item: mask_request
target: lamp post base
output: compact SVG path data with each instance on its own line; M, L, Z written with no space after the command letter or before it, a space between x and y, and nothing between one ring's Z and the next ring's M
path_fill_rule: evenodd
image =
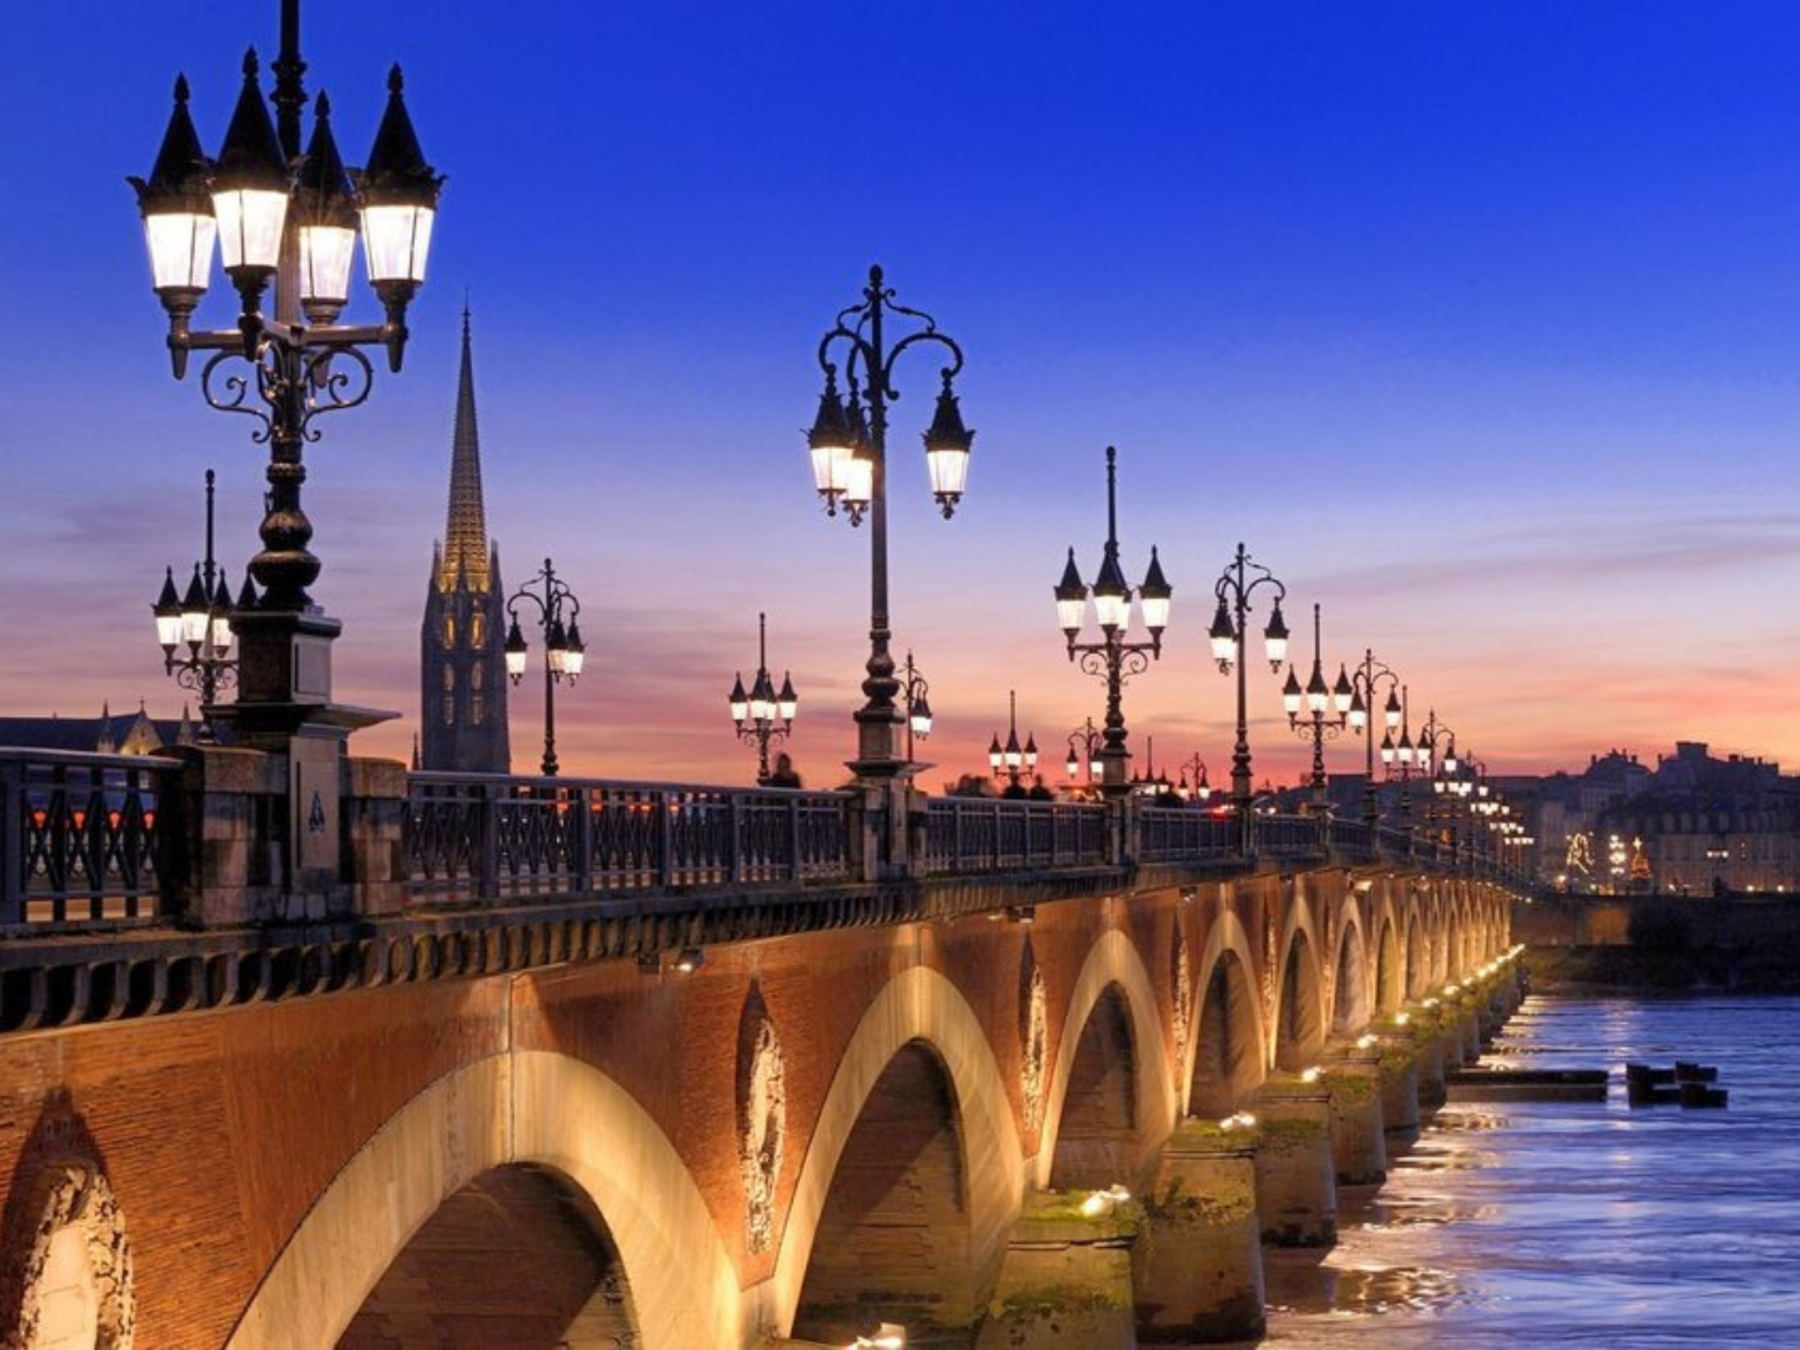
M240 641L238 701L214 708L213 717L230 730L233 746L281 757L286 765L285 889L292 898L322 896L329 911L332 897L348 888L340 839L343 768L349 736L356 730L398 717L399 713L334 704L331 700L331 645L342 625L317 611L244 611L232 619Z

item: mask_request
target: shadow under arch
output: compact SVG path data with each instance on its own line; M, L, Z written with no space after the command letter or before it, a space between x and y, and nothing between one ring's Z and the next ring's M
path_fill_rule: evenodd
M1334 961L1329 1029L1333 1035L1343 1036L1360 1032L1372 1015L1371 984L1367 948L1364 938L1360 913L1355 905L1346 903L1344 920L1338 935L1338 948Z
M1172 1132L1179 1104L1167 1071L1169 1059L1168 1040L1151 978L1138 949L1124 932L1112 929L1092 946L1074 985L1059 1029L1057 1058L1051 1074L1043 1128L1033 1169L1035 1184L1041 1188L1051 1184L1073 1084L1081 1091L1077 1073L1078 1060L1091 1074L1106 1067L1094 1057L1101 1046L1083 1040L1092 1033L1117 1045L1121 1029L1128 1035L1131 1132L1131 1156L1117 1159L1133 1174L1142 1168L1147 1154ZM1096 1186L1133 1178L1116 1174ZM1108 1021L1110 1032L1095 1023L1096 1013Z
M1430 974L1426 968L1426 939L1424 935L1425 924L1420 912L1420 905L1416 899L1408 897L1405 914L1406 952L1404 979L1405 1002L1421 998Z
M537 1163L566 1177L602 1217L629 1280L643 1350L703 1350L742 1343L742 1303L736 1275L696 1183L660 1127L615 1081L578 1059L548 1051L519 1051L474 1062L432 1083L393 1115L346 1164L308 1212L266 1274L227 1342L227 1350L335 1345L389 1266L443 1203L481 1175L513 1163Z
M1314 1063L1324 1045L1326 1024L1323 1006L1322 974L1319 955L1306 924L1297 922L1291 925L1278 978L1277 1018L1275 1032L1274 1063L1277 1068L1290 1071L1302 1069Z
M1022 1200L1024 1171L1018 1127L994 1052L974 1011L948 977L927 967L913 967L893 977L870 1004L846 1046L817 1117L789 1206L769 1291L777 1333L790 1336L837 1167L875 1089L901 1052L915 1045L928 1052L947 1082L958 1129L968 1229L969 1261L977 1289L990 1289Z
M1187 1089L1185 1107L1188 1115L1221 1118L1234 1112L1265 1079L1267 1067L1265 1034L1254 974L1256 969L1248 936L1236 914L1223 909L1213 921L1198 967L1199 996L1195 1001L1195 1026L1189 1037L1191 1063L1183 1072Z
M580 1188L553 1168L514 1162L478 1175L442 1203L387 1268L339 1341L336 1350L384 1350L413 1344L503 1343L515 1350L562 1350L566 1347L620 1350L640 1343L629 1285L605 1221Z
M1377 1012L1390 1014L1398 1010L1405 999L1404 973L1397 924L1391 912L1383 904L1379 920L1379 937L1376 953L1375 1001Z

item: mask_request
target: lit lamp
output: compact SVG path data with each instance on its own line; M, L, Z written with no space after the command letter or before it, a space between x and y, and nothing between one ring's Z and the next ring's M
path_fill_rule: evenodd
M180 686L198 692L201 702L200 742L208 745L216 740L212 712L220 690L234 682L238 663L233 622L238 612L256 609L258 597L248 574L238 600L234 606L223 572L213 557L215 476L212 470L206 472L205 556L195 565L186 592L177 592L172 567L165 569L165 581L152 607L158 642L164 657L165 673L175 678Z
M759 663L749 693L745 693L741 672L736 675L729 702L737 736L741 740L755 744L758 752L758 783L766 785L771 777L768 749L771 742L785 740L791 733L798 705L790 674L785 673L782 688L777 692L767 665L766 648L766 615L759 612Z
M129 178L137 193L152 270L153 287L169 316L172 330L186 335L191 315L208 287L217 224L208 190L209 167L188 109L189 88L184 76L177 78L174 88L174 108L149 179ZM177 378L184 373L187 353L185 347L171 345Z
M559 769L555 748L555 687L565 682L573 685L582 673L585 652L576 618L581 603L564 581L555 575L552 559L546 558L543 569L520 588L507 602L509 626L503 650L506 672L514 685L519 684L527 670L529 648L518 621L518 606L525 601L537 610L538 623L545 636L545 746L541 770L546 777L555 776Z
M258 61L253 47L243 59L243 84L215 166L211 186L214 214L217 219L221 261L241 296L246 357L254 357L263 291L277 273L291 185L289 168L258 83Z
M388 322L397 332L388 342L390 369L399 370L404 345L406 308L423 282L436 208L444 179L426 161L402 97L403 75L396 63L388 76L389 99L358 186L366 261L370 282L385 310Z
M934 346L943 349L942 386L932 421L923 438L931 490L944 516L951 516L966 487L972 433L963 425L952 383L963 366L962 350L925 311L897 304L880 266L871 266L860 302L841 310L818 345L817 360L825 381L818 414L807 438L815 488L831 516L841 507L854 527L867 515L871 521L869 654L862 688L868 699L853 715L857 726L857 757L850 764L860 783L880 782L910 773L910 757L899 755L898 735L912 723L896 701L901 689L889 648L892 637L888 576L886 443L889 405L898 395L894 372L902 352ZM848 389L848 406L839 399L836 380L841 367ZM893 341L889 324L903 324L913 329Z
M1116 447L1106 448L1108 531L1096 580L1091 589L1082 581L1071 547L1062 576L1053 589L1059 626L1064 633L1069 660L1079 660L1082 671L1104 681L1108 696L1100 752L1102 792L1109 796L1129 794L1127 734L1122 708L1122 686L1129 678L1144 673L1161 654L1161 639L1170 619L1172 593L1154 548L1138 597L1148 639L1128 641L1133 594L1120 565L1116 515ZM1079 642L1090 595L1100 636L1099 641ZM1089 747L1090 774L1095 752ZM1077 760L1072 743L1070 762Z
M965 489L974 432L965 427L961 418L957 400L952 391L950 373L945 371L932 425L924 435L928 471L934 498L940 505L944 518L950 519Z
M1271 672L1279 674L1287 658L1289 634L1281 608L1286 586L1266 567L1254 562L1241 542L1215 584L1216 610L1209 632L1212 655L1222 675L1236 674L1236 733L1231 774L1233 804L1244 820L1242 846L1250 850L1249 819L1253 791L1252 760L1248 742L1246 625L1255 592L1265 586L1272 590L1270 618L1262 631ZM1298 713L1301 691L1291 671L1288 689L1284 690L1284 705L1292 715Z
M294 207L297 224L301 308L309 323L327 325L334 322L347 303L358 221L354 191L331 130L329 100L322 91L316 98L314 131L295 188Z

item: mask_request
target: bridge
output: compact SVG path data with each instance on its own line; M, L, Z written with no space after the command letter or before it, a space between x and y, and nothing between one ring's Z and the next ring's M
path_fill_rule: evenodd
M1373 1183L1442 1093L1443 1067L1466 1059L1519 998L1509 912L1529 884L1492 860L1419 831L1340 819L1156 806L1131 795L1089 804L926 796L901 775L835 792L425 773L343 754L333 795L308 793L294 753L204 745L150 758L0 750L0 1344L195 1347L458 1345L742 1347L771 1344L1118 1346L1256 1335L1262 1324L1261 1243L1330 1243L1338 1183Z

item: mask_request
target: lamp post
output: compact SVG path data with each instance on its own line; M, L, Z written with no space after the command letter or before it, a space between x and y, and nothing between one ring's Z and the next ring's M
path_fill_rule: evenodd
M1386 778L1400 781L1401 791L1398 813L1404 822L1410 820L1410 785L1415 763L1415 747L1411 736L1408 686L1402 683L1400 687L1400 739L1394 742L1391 726L1383 741L1380 752ZM1429 749L1418 752L1427 757L1419 763L1429 763Z
M580 603L567 584L555 575L552 559L546 558L542 570L528 581L506 602L510 624L503 653L508 676L516 687L527 670L529 645L520 628L517 609L521 601L528 601L537 611L537 622L544 635L546 654L544 666L545 708L545 746L542 761L542 774L553 778L559 770L555 747L554 688L566 680L572 686L582 672L585 651L577 620Z
M783 741L790 735L797 710L797 697L788 672L784 672L784 682L778 694L773 684L766 660L766 614L759 612L759 663L750 692L746 695L740 671L728 699L738 738L756 744L758 756L758 785L766 785L770 779L769 746L772 741Z
M1093 783L1095 766L1104 743L1102 734L1090 717L1085 719L1083 725L1067 735L1068 755L1065 766L1068 778L1073 782L1084 773L1086 782L1090 787Z
M1304 739L1311 738L1312 752L1310 813L1323 816L1329 811L1328 789L1323 758L1323 742L1339 735L1346 723L1355 695L1342 668L1335 689L1327 685L1323 675L1321 649L1321 606L1316 602L1313 606L1315 649L1310 676L1303 690L1291 663L1284 692L1284 705L1290 728Z
M201 393L212 408L254 419L253 440L270 445L262 547L249 566L262 596L232 619L241 645L236 723L254 738L283 745L329 698L329 647L342 625L319 612L307 592L321 568L308 546L313 529L301 505L302 447L320 436L317 418L361 405L372 391L373 368L362 348L382 347L391 371L399 371L407 339L406 310L421 284L442 178L425 160L403 100L399 67L389 74L387 105L363 169L347 169L335 143L327 97L317 96L310 140L301 141L305 64L299 53L299 0L281 0L280 55L273 65L274 91L265 103L254 49L245 57L241 91L216 160L205 155L188 108L188 82L177 78L172 115L149 179L134 178L156 292L168 316L167 344L176 378L184 378L191 352L210 353L201 370ZM215 240L238 301L235 327L217 330L194 329L193 316L209 284ZM378 324L340 325L359 231L369 280L385 313ZM342 709L332 723L340 732L379 718ZM273 317L262 304L273 283Z
M1353 693L1347 718L1351 730L1364 737L1366 762L1363 813L1365 822L1372 827L1379 822L1380 810L1375 776L1376 746L1372 721L1377 699L1384 683L1388 692L1383 707L1384 735L1381 754L1385 766L1393 749L1392 732L1401 725L1402 709L1398 694L1399 679L1393 671L1374 657L1371 649L1365 648L1365 654L1357 669L1347 678L1341 666L1338 684L1340 689L1347 681Z
M1278 674L1286 660L1289 634L1280 608L1287 588L1269 569L1254 562L1240 541L1233 562L1227 566L1215 586L1217 608L1209 632L1213 656L1222 675L1236 671L1236 736L1232 767L1232 799L1241 819L1246 847L1250 836L1253 788L1252 761L1247 738L1247 680L1243 646L1252 597L1257 589L1266 585L1273 589L1271 616L1264 630L1265 648L1271 671Z
M1152 660L1160 659L1161 637L1169 621L1172 591L1163 574L1155 546L1137 596L1148 640L1128 641L1133 595L1120 566L1116 522L1116 447L1106 449L1108 534L1103 549L1102 562L1091 590L1080 578L1072 546L1062 578L1054 590L1060 626L1065 634L1069 659L1080 662L1081 671L1103 679L1108 695L1100 751L1103 796L1116 797L1129 793L1127 735L1122 709L1122 687L1129 679L1147 671ZM1098 641L1077 641L1085 622L1090 593L1100 637Z
M197 736L201 744L217 743L212 711L220 689L234 682L237 667L232 622L236 609L254 609L257 600L253 581L247 572L235 608L222 569L214 561L214 513L215 473L210 467L205 474L205 552L203 561L196 564L185 594L177 592L171 567L166 570L164 586L153 608L159 642L165 658L165 673L174 677L181 687L199 692L202 718Z
M1421 776L1429 778L1431 793L1427 800L1426 817L1428 834L1437 839L1439 820L1447 821L1448 841L1454 851L1456 840L1455 815L1447 810L1439 811L1438 799L1447 798L1461 763L1456 750L1454 731L1440 720L1433 708L1428 711L1428 717L1421 729L1415 751Z
M1207 766L1203 758L1197 752L1180 766L1180 777L1175 790L1177 794L1184 801L1198 801L1205 804L1210 798L1213 790L1209 780Z
M1008 782L1007 795L1018 796L1024 793L1020 778L1025 773L1035 774L1039 754L1033 734L1029 734L1023 746L1019 742L1016 729L1016 691L1009 691L1009 735L1003 747L997 735L993 737L988 755L993 775L998 782L1004 774Z
M908 349L927 342L945 348L949 363L941 368L942 386L924 444L933 495L948 520L964 492L973 433L964 427L951 382L964 365L961 349L927 313L895 304L880 267L873 266L861 302L843 309L817 349L826 384L808 441L815 486L830 516L842 507L853 527L867 514L871 524L871 650L862 687L868 702L854 715L859 728L858 759L851 765L860 778L880 780L895 777L905 764L896 753L898 679L889 649L890 633L887 541L886 441L889 403L899 395L892 380L896 361ZM885 328L889 314L916 320L921 326L888 347ZM849 394L847 402L839 394L834 351L842 349Z
M906 759L909 764L914 763L914 739L927 740L933 728L933 715L928 699L929 683L914 663L912 652L908 650L901 672L899 692L906 719L907 734L906 745Z

